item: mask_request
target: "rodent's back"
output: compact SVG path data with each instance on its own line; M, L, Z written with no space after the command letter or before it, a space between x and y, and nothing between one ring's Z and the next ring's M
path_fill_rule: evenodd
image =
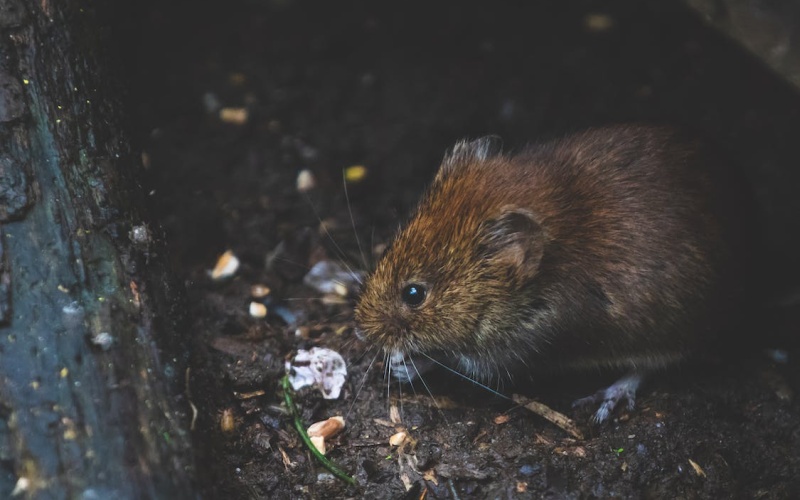
M735 222L730 224L734 201L722 184L724 165L719 165L694 142L685 140L669 129L636 126L600 128L530 148L515 156L489 155L486 143L460 144L446 160L411 221L397 237L366 286L356 312L362 333L396 351L450 352L460 355L462 366L479 374L499 365L521 364L536 367L610 365L664 365L689 353L706 332L722 327L719 309L737 299L737 286L726 278L735 268ZM427 302L410 308L401 297L404 285L420 282L430 289Z

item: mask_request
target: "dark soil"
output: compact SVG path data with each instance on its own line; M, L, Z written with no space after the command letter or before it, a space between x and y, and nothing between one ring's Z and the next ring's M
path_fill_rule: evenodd
M640 120L682 124L719 143L747 172L762 208L764 300L769 303L800 282L798 186L800 99L795 91L748 54L716 33L677 2L397 2L238 0L227 2L152 2L120 16L115 30L149 167L147 183L156 215L167 230L176 272L185 278L195 340L188 390L197 413L194 431L201 485L206 498L630 498L800 498L800 404L793 394L800 386L795 344L781 342L782 334L799 332L790 310L752 308L759 319L752 335L790 349L789 363L773 363L756 345L746 357L712 355L697 364L655 376L641 392L635 410L618 412L608 425L591 427L588 413L571 411L570 402L612 380L578 374L513 387L576 419L589 437L578 441L532 413L443 372L425 377L438 405L425 389L386 381L382 359L353 335L352 299L336 303L303 286L302 277L321 258L341 259L362 270L409 212L445 150L459 138L493 134L503 137L507 149L594 124ZM321 345L338 350L348 362L349 378L340 400L325 400L312 389L294 395L306 424L338 414L346 417L347 429L334 440L329 456L357 478L359 486L349 487L317 465L291 426L278 386L285 358L298 349ZM206 273L225 249L232 249L243 263L234 278L214 283ZM265 284L272 289L267 319L256 319L247 314L252 284ZM368 177L348 186L350 215L342 181L343 167L366 165ZM250 112L245 124L226 123L219 118L218 107L244 107ZM312 170L318 186L305 196L294 188L299 170ZM404 428L414 441L399 449L388 444L389 437ZM356 235L370 257L361 260ZM391 407L397 407L400 421L391 422Z

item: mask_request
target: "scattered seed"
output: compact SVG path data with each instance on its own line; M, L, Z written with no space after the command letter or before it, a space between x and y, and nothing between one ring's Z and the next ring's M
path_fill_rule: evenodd
M239 259L235 256L231 250L228 250L219 257L214 268L210 273L211 278L214 280L219 280L230 277L237 271L240 264Z
M403 444L407 438L407 432L401 431L396 433L389 438L389 442L390 446L394 446L397 447Z
M613 18L607 14L593 13L584 17L584 25L589 31L596 32L604 32L614 27L615 22Z
M307 433L310 437L319 436L323 438L329 438L339 433L345 426L344 418L340 416L335 416L323 421L316 422L307 428Z
M359 182L364 179L367 173L366 167L362 165L355 165L345 169L345 180L351 183L355 183Z
M296 188L298 192L303 193L307 192L314 188L316 184L315 178L312 172L308 168L300 171L297 177L296 182Z
M270 288L265 285L261 284L256 284L251 286L250 294L251 292L251 297L260 299L265 297L271 293Z
M249 313L252 317L257 318L263 318L267 316L267 308L263 303L252 301L249 306Z
M245 108L226 107L219 110L219 116L221 121L236 125L242 125L247 123L249 115L248 110Z
M235 420L233 410L229 408L224 409L220 416L220 428L222 432L227 433L232 432L235 428Z
M322 455L326 454L325 438L321 436L310 436L311 442L314 446Z

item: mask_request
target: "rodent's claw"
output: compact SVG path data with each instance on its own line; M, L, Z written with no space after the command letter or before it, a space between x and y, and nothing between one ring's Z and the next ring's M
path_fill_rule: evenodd
M642 375L635 373L623 377L607 388L599 390L595 394L576 400L572 406L577 407L600 403L599 407L591 419L594 423L599 424L607 420L620 401L627 400L627 406L628 410L634 409L636 392L642 380Z

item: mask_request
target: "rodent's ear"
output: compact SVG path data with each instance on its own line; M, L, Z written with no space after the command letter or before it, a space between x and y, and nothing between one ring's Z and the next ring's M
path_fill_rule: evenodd
M447 152L444 158L438 174L439 176L460 166L465 164L483 161L501 154L503 144L501 139L497 136L487 136L473 140L460 140L451 150Z
M482 225L481 248L484 258L511 268L513 274L525 279L532 278L537 272L544 253L545 236L533 213L524 209L512 207L503 208L502 214L489 220Z

